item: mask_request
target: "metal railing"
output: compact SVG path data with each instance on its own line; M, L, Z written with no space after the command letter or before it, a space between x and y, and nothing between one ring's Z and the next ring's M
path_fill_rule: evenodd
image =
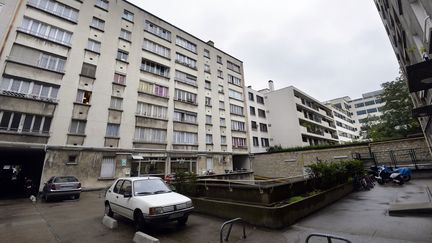
M229 238L232 228L233 224L236 222L241 222L243 227L243 235L242 239L246 239L245 222L240 218L236 218L231 220L230 220L223 223L220 229L220 243L223 243L223 241L227 242ZM223 238L223 231L225 227L225 226L229 225L228 233L227 234L225 238Z
M345 241L343 242L352 243L349 240L338 236L327 234L316 233L312 233L307 237L305 242L308 243L310 239L310 238L314 237L321 238L326 238L328 243L331 243L333 238L334 239L340 241Z

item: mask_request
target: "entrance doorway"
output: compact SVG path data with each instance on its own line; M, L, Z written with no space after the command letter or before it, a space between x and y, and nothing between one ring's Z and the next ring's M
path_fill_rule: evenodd
M28 149L6 148L0 148L0 199L9 198L17 198L26 196L25 184L32 184L32 193L33 195L37 194L39 188L43 166L45 156L45 152L41 149Z

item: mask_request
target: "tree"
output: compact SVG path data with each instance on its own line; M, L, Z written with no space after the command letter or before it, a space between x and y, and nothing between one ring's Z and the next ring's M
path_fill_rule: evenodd
M381 140L399 138L404 138L411 134L421 133L421 129L418 120L412 117L411 112L413 108L413 104L409 94L407 83L405 79L401 76L392 81L381 84L384 92L380 97L385 104L382 108L383 115L376 121L367 122L368 136L373 140Z

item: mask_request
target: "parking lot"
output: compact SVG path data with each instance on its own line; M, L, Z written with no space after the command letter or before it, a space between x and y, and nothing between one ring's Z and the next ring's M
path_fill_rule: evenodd
M307 235L313 232L328 233L343 236L354 242L432 242L432 219L431 215L402 216L398 217L389 216L387 211L390 203L399 202L430 201L425 189L427 185L432 186L432 180L414 180L401 187L394 185L377 186L371 191L355 192L340 201L313 214L294 225L280 230L273 230L262 228L258 228L248 225L246 229L247 239L241 240L241 230L239 226L235 226L232 231L229 242L304 242ZM131 242L135 232L133 224L126 219L116 216L119 225L118 229L110 230L101 223L104 211L103 202L103 195L98 192L82 192L80 200L72 200L58 201L47 203L39 201L33 204L29 199L6 200L0 201L0 242L30 242L34 243L43 242ZM178 227L174 222L166 225L148 227L144 232L157 238L162 242L183 242L188 243L201 242L219 242L219 228L225 220L200 214L192 214L186 227Z

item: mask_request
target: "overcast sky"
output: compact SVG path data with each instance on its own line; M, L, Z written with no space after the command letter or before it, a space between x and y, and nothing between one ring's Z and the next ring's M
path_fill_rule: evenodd
M362 93L379 89L381 83L393 80L398 74L398 64L378 13L372 0L303 0L299 1L277 0L260 1L256 0L156 0L129 0L134 4L205 41L210 40L214 41L216 47L243 61L246 86L251 84L254 89L266 88L268 79L274 80L276 89L293 85L321 101L327 100L347 95L353 98L360 97Z

